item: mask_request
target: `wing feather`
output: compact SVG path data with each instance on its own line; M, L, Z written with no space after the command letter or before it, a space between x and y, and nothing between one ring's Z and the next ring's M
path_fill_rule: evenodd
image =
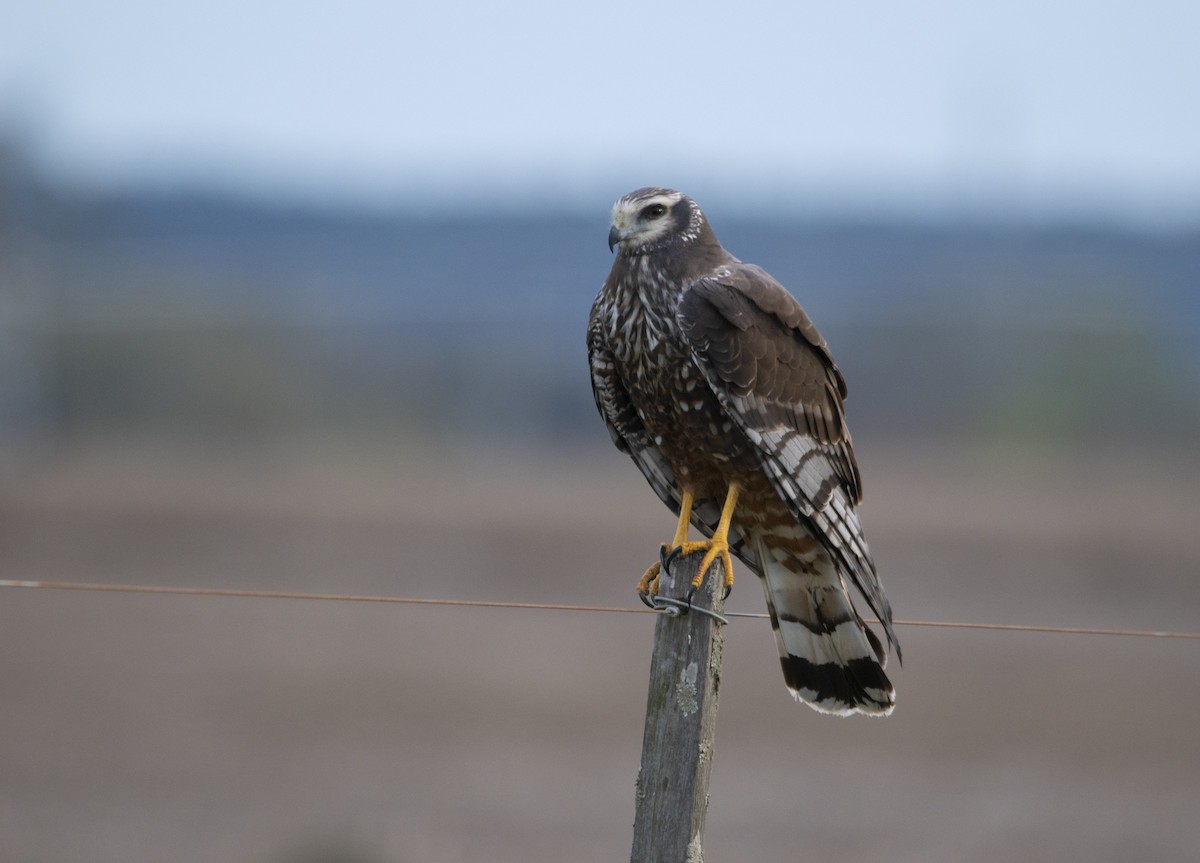
M882 622L890 640L895 644L890 607L881 589L855 507L861 500L862 481L844 416L845 383L832 358L828 346L799 304L780 284L757 266L737 263L689 285L682 293L678 314L679 325L709 385L725 410L756 448L778 494L801 522L808 525L834 560L839 562Z

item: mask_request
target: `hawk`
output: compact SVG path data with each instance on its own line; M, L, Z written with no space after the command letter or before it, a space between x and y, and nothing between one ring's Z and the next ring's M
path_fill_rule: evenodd
M722 247L703 212L692 198L667 188L642 188L625 195L614 204L608 241L618 254L590 312L587 341L594 398L617 448L629 454L660 498L679 516L676 534L638 584L638 593L649 605L662 569L678 554L706 553L691 588L699 587L714 559L722 559L728 592L732 585L731 553L761 578L787 687L795 698L824 713L886 715L894 708L894 689L884 670L888 652L857 611L847 589L852 584L881 623L889 645L900 655L891 616L856 510L863 488L843 409L847 388L826 343L797 301L763 269L740 261ZM689 524L708 539L688 542Z

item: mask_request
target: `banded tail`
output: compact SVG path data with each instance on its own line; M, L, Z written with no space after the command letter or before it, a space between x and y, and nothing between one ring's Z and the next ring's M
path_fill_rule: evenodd
M755 541L762 572L766 601L779 652L786 685L793 696L820 712L841 715L857 713L878 716L890 715L895 703L894 688L884 671L887 655L878 637L868 629L852 604L841 575L823 552L814 560L797 556L794 551L771 545L770 537L756 536Z

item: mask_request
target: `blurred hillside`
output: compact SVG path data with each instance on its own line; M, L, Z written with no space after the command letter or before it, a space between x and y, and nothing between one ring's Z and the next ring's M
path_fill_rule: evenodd
M442 207L432 216L399 206L389 214L288 208L263 202L179 192L84 195L43 184L11 147L0 156L0 429L9 450L94 434L218 435L261 439L294 431L479 437L544 445L598 432L585 371L583 331L589 305L610 264L604 243L608 201L597 201L593 212L483 212ZM1200 430L1200 231L1152 234L1101 225L849 221L716 211L709 215L728 249L765 267L793 291L822 328L851 384L851 425L889 436L932 435L1053 443L1190 439Z

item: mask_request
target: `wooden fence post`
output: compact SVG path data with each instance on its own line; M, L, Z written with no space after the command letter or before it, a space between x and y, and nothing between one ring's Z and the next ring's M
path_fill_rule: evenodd
M683 616L659 615L655 629L641 762L636 785L636 806L631 863L702 863L702 843L713 754L723 643L722 624L710 616L695 611ZM659 591L666 597L684 597L703 554L693 554L672 564L673 577L662 576ZM723 606L723 570L719 560L713 564L701 589L693 597L693 607L709 609L719 614Z

